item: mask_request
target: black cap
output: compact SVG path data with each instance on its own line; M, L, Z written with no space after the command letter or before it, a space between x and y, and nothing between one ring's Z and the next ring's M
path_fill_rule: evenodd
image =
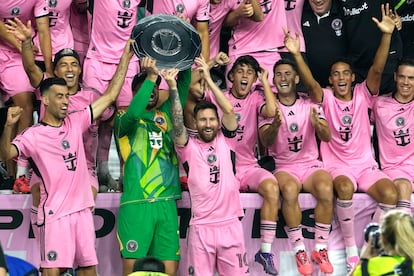
M77 59L80 65L80 60L79 56L77 52L70 48L65 48L63 49L62 49L58 52L55 55L54 61L53 64L55 68L56 66L58 61L62 58L66 56L71 56Z

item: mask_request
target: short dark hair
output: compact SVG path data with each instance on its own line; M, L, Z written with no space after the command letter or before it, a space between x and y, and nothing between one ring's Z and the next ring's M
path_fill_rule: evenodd
M150 256L145 256L147 257L140 258L135 260L133 268L133 272L141 271L152 272L159 272L164 273L165 271L165 267L164 263L160 260L154 257Z
M131 89L133 92L137 92L133 90L135 90L137 86L143 83L147 77L147 72L145 71L141 71L141 72L135 75L132 82ZM158 76L156 81L156 85L159 86L161 82L161 78L162 77Z
M55 78L48 78L41 81L40 86L39 88L42 96L43 96L45 92L47 92L50 88L51 86L56 85L60 85L65 86L67 85L66 81L62 78L58 78L54 77Z
M414 67L414 59L410 58L402 58L404 59L400 60L396 68L396 72L398 72L400 66L409 66Z
M213 109L214 110L217 117L218 118L219 118L218 114L218 110L216 105L213 103L208 101L202 100L198 102L197 102L194 108L194 117L195 119L197 115L200 110L211 109Z
M346 57L340 56L342 57L338 57L332 61L329 68L330 68L331 71L333 65L337 63L344 63L349 65L351 69L352 73L354 71L353 67L354 67L352 60L347 57ZM328 74L331 75L331 74L332 73Z
M291 59L282 58L275 63L273 67L273 72L275 72L276 68L280 65L290 65L295 72L297 74L298 74L298 70L297 65L294 61L290 60Z
M259 63L258 62L253 56L249 55L245 55L238 58L237 58L232 67L230 71L228 72L227 77L230 82L230 74L233 73L237 66L241 65L246 65L251 66L254 70L257 77L258 75L258 73L261 72L261 68Z

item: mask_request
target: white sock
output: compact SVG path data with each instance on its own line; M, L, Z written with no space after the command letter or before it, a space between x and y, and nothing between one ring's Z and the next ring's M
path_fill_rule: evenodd
M271 244L269 243L261 242L261 252L264 253L270 253L271 251Z

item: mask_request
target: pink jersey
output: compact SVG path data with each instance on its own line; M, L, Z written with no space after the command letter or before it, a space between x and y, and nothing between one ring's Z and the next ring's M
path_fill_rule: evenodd
M124 49L126 41L130 38L131 33L137 19L137 11L140 0L127 0L123 1L103 0L94 1L90 42L87 54L87 57L107 63L111 63L118 64Z
M243 211L240 198L239 189L239 183L235 175L235 154L229 141L236 138L226 138L220 130L215 138L211 143L206 143L194 137L189 137L188 143L184 146L176 146L176 148L180 161L188 172L188 185L191 198L191 208L192 212L190 225L206 224L223 222L243 216Z
M209 29L210 39L210 57L215 57L219 53L220 43L220 34L223 22L227 14L231 11L236 9L242 2L239 0L230 0L226 1L223 1L218 4L211 4L210 13Z
M285 3L286 20L287 24L287 29L293 34L297 33L299 35L300 45L300 50L301 52L305 52L305 44L304 37L302 31L302 26L301 21L303 8L305 0L297 0L293 1L284 1ZM282 52L288 52L287 48L285 47L280 50Z
M331 138L330 142L321 142L321 154L325 167L329 168L335 166L341 165L348 166L357 166L370 167L376 164L371 147L371 132L370 121L368 115L368 109L372 107L372 103L374 96L371 95L365 82L356 84L353 91L353 97L351 101L345 102L340 100L335 97L332 91L328 89L324 89L322 105L324 111L331 131Z
M301 166L308 165L318 159L319 153L315 134L315 130L311 123L310 117L311 112L311 108L316 108L319 112L320 118L324 119L324 114L321 107L312 103L310 99L304 95L299 95L294 104L287 106L279 102L279 107L283 116L282 123L279 129L278 134L272 146L268 147L269 153L275 160L277 166L296 165ZM267 124L271 124L274 118L264 119L260 116L259 128Z
M255 22L247 18L241 18L235 27L234 27L232 36L229 41L229 56L239 56L251 53L263 51L275 50L279 47L284 46L284 38L283 27L287 25L286 21L285 6L285 1L275 0L259 0L264 16L263 22Z
M0 7L0 21L6 22L7 19L18 18L25 23L29 20L32 20L32 26L35 27L34 19L40 17L47 16L49 12L46 0L2 0ZM5 50L8 51L18 52L18 50L9 44L4 41L5 40L0 39L0 53Z
M404 104L399 102L390 95L376 98L374 102L373 113L378 136L381 168L384 169L391 167L402 167L414 164L414 110L414 102L412 101Z
M169 14L173 15L182 14L192 22L197 21L201 22L204 21L209 21L210 1L208 0L158 0L154 2L152 14Z
M69 21L70 17L70 9L72 0L48 0L49 12L49 27L51 39L52 51L53 56L59 51L64 48L70 48L72 49L74 45L73 36ZM34 44L40 49L39 36L35 35L33 39ZM35 60L43 60L43 56L40 50L36 55Z
M238 121L239 126L237 130L237 138L230 141L237 152L237 166L257 164L257 161L255 157L255 148L257 141L258 134L257 127L257 122L261 109L265 102L263 96L256 91L251 92L243 99L239 99L235 97L228 91L223 93L231 102ZM218 106L211 92L207 91L206 95L206 99L213 102Z
M92 122L92 116L90 106L81 111L72 113L67 116L60 127L53 127L46 124L40 123L28 128L20 134L13 140L13 144L17 147L20 157L32 160L33 170L42 178L40 203L38 213L38 223L42 224L46 221L54 221L66 215L94 206L94 202L89 182L86 181L89 177L82 134L85 132Z

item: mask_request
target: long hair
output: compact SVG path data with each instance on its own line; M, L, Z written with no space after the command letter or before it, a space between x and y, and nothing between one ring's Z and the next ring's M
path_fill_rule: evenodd
M386 251L394 250L396 254L412 260L414 260L414 218L410 215L406 213L402 212L398 210L392 210L387 213L384 216L380 227L382 235L382 240L383 246Z

